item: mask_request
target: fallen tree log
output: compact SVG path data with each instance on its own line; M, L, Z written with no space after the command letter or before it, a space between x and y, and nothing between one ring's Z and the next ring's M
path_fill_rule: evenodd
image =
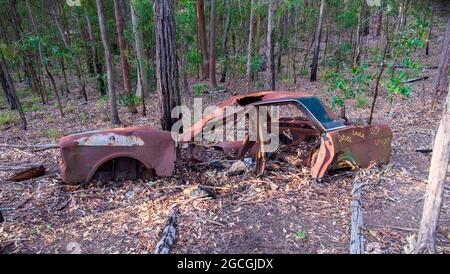
M391 67L397 69L416 69L416 67L409 66L398 64L396 64L392 66L388 64L385 64L382 66L387 67ZM428 66L424 65L424 66L417 68L420 69L430 69L428 70L434 69L438 69L438 66ZM373 64L365 64L367 65L381 67L381 64L377 64L371 63Z
M29 168L14 175L8 179L6 180L9 181L13 181L17 182L27 180L34 178L40 177L40 176L44 175L45 171L45 167L42 165L38 166L37 166Z
M425 153L430 153L434 150L431 148L420 148L415 150L416 152Z
M29 149L34 152L50 149L54 149L59 148L59 145L57 144L51 144L33 145L28 146L24 145L3 144L0 144L0 147L10 148L23 149Z
M353 199L351 205L351 226L350 249L350 254L364 254L364 237L362 233L363 223L363 218L361 206L361 196L362 188L361 177L361 173L357 172L353 182L353 190L352 188Z
M20 170L24 170L38 167L41 165L39 164L33 164L29 165L25 165L19 166L18 165L12 166L0 166L0 171Z
M423 80L425 80L429 79L429 76L424 76L420 77L409 79L401 82L404 83L411 83Z
M176 240L177 225L176 220L178 212L178 208L179 207L175 206L173 208L167 224L163 231L162 236L155 249L154 254L169 254L172 247Z

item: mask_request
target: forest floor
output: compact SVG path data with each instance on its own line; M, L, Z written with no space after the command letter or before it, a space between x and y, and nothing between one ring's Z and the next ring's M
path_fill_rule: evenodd
M43 164L52 174L22 182L5 181L14 171L0 171L0 209L6 221L0 224L0 253L152 253L170 214L173 205L179 205L177 241L173 249L173 253L347 253L349 249L353 172L339 173L328 176L321 182L309 181L309 170L285 164L270 169L264 177L257 177L251 169L242 175L227 176L225 172L205 167L186 166L181 174L153 181L96 182L85 185L68 185L63 183L58 170L60 159L58 149L52 149L35 152L0 146L0 166ZM409 99L396 98L391 104L383 95L377 102L374 123L388 123L394 132L391 164L364 171L367 183L363 189L362 203L364 218L364 232L367 253L406 253L411 245L419 225L431 154L416 152L417 148L430 148L441 115L442 105L434 111L430 108L433 97L432 90L436 70L428 70L429 79L413 83L414 89ZM38 106L27 113L29 128L25 133L18 123L1 127L0 143L22 145L56 143L60 136L83 131L110 127L106 102L88 87L89 102L85 103L78 98L74 87L69 98L64 98L66 116L60 119L55 102L49 107ZM148 117L129 114L124 106L119 107L123 126L150 125L159 128L158 96L152 93L147 99ZM450 191L446 187L437 238L439 252L450 253ZM322 81L312 82L305 78L299 78L296 84L278 81L277 90L300 91L312 93L326 101L331 95L325 91L326 84ZM204 105L215 105L233 95L245 93L244 81L233 80L224 84L229 92L217 95L203 95ZM185 189L197 183L213 191L216 197L195 199L185 194ZM366 121L370 109L351 107L347 111L347 116L354 121ZM440 46L439 43L431 45L432 53L423 62L427 64L437 64ZM192 105L194 94L191 81L189 93L183 93L183 101L188 105ZM9 110L0 108L0 114L4 114Z

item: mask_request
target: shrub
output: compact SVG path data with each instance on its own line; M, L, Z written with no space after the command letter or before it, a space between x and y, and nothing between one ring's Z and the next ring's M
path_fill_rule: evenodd
M25 100L22 105L23 105L23 108L24 112L36 112L41 110L40 99L41 98L36 97L32 97L32 98Z
M47 129L45 133L46 137L49 138L58 138L62 135L61 132L55 129Z
M356 99L356 107L359 108L365 108L369 106L369 100L366 96L360 95L362 96L357 96Z
M82 121L88 121L90 119L90 115L88 113L84 112L82 113L81 113L80 117Z
M7 112L5 113L1 113L0 116L0 126L3 126L13 124L17 122L18 120L18 118L16 114L11 112Z
M196 97L201 97L204 92L209 90L210 89L210 85L206 83L200 83L193 85L194 93Z
M75 111L75 107L72 105L67 105L63 108L63 112L66 113L73 113Z

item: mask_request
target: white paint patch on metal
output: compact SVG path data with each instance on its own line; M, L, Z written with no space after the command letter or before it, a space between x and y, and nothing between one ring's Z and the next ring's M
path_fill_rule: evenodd
M83 146L144 146L144 141L138 137L134 136L126 136L113 133L107 133L105 134L98 134L87 137L80 138L78 141L78 145Z

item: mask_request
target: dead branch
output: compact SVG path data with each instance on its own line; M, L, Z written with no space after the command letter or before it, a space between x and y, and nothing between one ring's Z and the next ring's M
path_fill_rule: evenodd
M386 67L390 67L396 69L416 69L415 67L398 64L395 64L392 66L388 64L375 64L371 63L373 64L365 64L367 65L381 67L381 66ZM438 69L438 66L428 66L424 65L426 66L419 67L419 69L426 69L430 70L434 69Z
M22 166L0 166L0 171L4 171L17 170L24 170L34 168L36 168L42 165L38 164L30 164L32 165Z
M392 226L387 226L390 228L399 230L413 232L417 232L417 229L406 228L402 227Z
M361 205L361 174L358 172L355 177L353 184L353 191L352 189L353 196L353 200L351 204L351 228L350 249L350 254L360 254L364 253L364 238L362 232L363 223L363 219Z
M429 76L424 76L420 77L409 79L401 82L404 83L411 83L423 80L425 80L429 79Z
M15 182L27 180L34 178L40 177L40 176L44 175L45 171L45 167L43 165L39 165L41 166L32 167L18 173L6 180L11 181L17 181Z
M57 144L51 144L33 145L28 146L22 145L4 144L0 144L0 147L10 148L23 149L28 149L32 151L33 152L41 151L49 149L54 149L59 148L59 145Z
M154 254L169 254L172 247L176 240L176 236L177 228L176 218L178 213L178 208L179 207L175 206L173 208L167 224L163 231L162 236L155 249Z
M424 153L430 153L434 150L431 148L422 148L414 150L417 152Z
M203 218L206 222L210 222L211 223L219 226L226 227L227 225L220 222L215 221L208 218Z

